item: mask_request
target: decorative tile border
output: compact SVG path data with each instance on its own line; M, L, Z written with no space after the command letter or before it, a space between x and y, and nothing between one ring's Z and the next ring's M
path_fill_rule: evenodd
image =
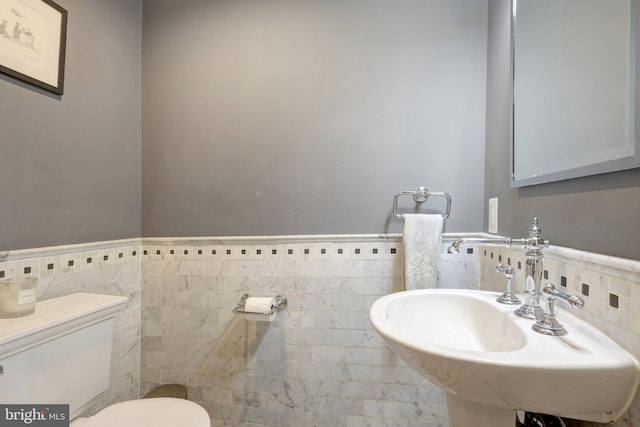
M352 259L370 260L395 258L401 254L401 245L396 241L377 243L346 243L340 244L318 243L295 243L284 245L255 244L238 242L224 245L206 243L201 245L157 245L144 245L142 257L146 260L164 260L168 259L189 260L253 261L262 260L311 260Z
M213 259L236 260L254 260L269 259L280 260L303 259L321 260L334 259L391 259L402 254L402 234L386 234L384 235L328 235L306 236L224 237L179 238L143 238L143 258L155 260L168 259ZM453 260L453 255L445 253L447 246L455 240L464 237L477 237L483 235L478 233L444 233L441 250L443 256ZM474 249L470 249L464 255L472 255Z
M10 279L26 277L51 277L58 274L64 274L89 270L120 264L141 259L141 246L130 241L124 241L125 245L116 247L108 246L101 248L96 248L92 244L85 247L75 245L66 249L54 248L47 248L35 250L11 252L9 256L5 257L6 261L0 261L0 279Z
M401 250L402 234L373 234L369 235L334 235L268 236L148 238L138 238L49 247L27 249L8 251L0 251L0 265L11 262L26 261L33 266L32 259L50 259L56 261L60 258L67 260L73 259L77 268L76 259L82 259L87 264L122 261L143 254L134 252L142 248L147 250L146 257L159 255L151 252L152 248L161 249L168 248L184 259L191 259L196 255L223 255L227 252L206 253L207 246L211 251L222 248L245 246L246 253L236 253L237 259L245 259L241 255L263 256L274 255L318 256L324 259L324 255L339 256L348 255L353 258L380 255L386 246L397 251ZM444 253L448 244L459 238L468 237L484 237L484 233L445 233L442 237ZM291 253L292 249L297 251L302 244L302 253ZM261 253L251 253L250 248L256 251L262 249Z

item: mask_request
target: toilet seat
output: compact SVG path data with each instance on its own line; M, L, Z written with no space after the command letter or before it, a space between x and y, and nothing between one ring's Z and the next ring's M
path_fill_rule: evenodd
M148 399L125 401L111 405L89 418L79 418L70 424L74 427L203 427L210 427L210 419L208 413L199 405L188 400L173 398L152 398Z

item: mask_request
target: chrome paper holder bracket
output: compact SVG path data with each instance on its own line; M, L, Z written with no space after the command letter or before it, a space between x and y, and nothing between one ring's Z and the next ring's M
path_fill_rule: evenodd
M398 213L397 205L398 203L398 198L402 195L411 195L416 203L424 203L431 196L441 197L445 197L447 202L446 207L445 213L443 215L443 219L449 218L451 207L451 197L448 193L440 192L433 192L429 191L426 187L420 187L414 191L402 191L395 194L393 204L393 212L396 217L401 218L404 216Z
M288 303L287 298L283 295L278 295L274 297L275 301L275 305L272 305L270 312L263 315L267 317L272 315L278 311L282 311L286 308ZM263 314L245 311L245 304L248 298L252 296L249 294L244 294L241 298L240 302L231 310L235 314Z

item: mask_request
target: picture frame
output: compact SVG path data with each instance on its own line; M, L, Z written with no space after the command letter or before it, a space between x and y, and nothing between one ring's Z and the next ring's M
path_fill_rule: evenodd
M0 0L0 72L61 96L64 89L64 74L66 47L67 21L68 12L51 0Z

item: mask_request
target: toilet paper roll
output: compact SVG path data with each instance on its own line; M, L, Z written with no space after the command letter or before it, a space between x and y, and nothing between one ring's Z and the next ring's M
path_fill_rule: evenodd
M267 297L250 297L245 302L244 311L250 313L255 313L264 315L271 313L272 307L276 305L275 298Z

